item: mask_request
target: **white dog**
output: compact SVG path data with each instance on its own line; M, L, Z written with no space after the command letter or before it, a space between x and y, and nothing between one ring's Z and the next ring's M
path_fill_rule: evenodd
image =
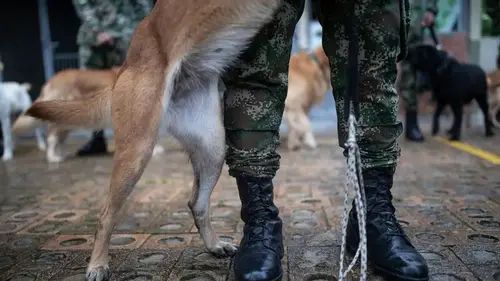
M2 126L2 130L4 146L4 151L2 159L5 161L11 160L13 157L14 144L11 127L12 125L11 117L24 112L31 106L32 102L31 98L28 93L32 85L26 83L22 84L15 82L5 82L0 84L0 121ZM46 146L45 141L43 137L41 128L36 128L35 133L39 149L45 150Z

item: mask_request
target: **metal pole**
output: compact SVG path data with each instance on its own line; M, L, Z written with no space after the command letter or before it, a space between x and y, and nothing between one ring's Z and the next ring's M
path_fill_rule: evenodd
M305 7L302 15L298 23L297 24L297 32L298 46L300 50L308 50L310 46L310 26L311 10L310 6L311 6L310 0L306 0L305 3Z
M44 68L45 78L46 81L51 78L54 73L54 68L53 49L50 30L49 18L47 4L47 0L38 0L38 9L40 32L41 47L42 51Z
M3 82L3 74L4 66L3 62L1 58L1 55L0 57L0 83Z

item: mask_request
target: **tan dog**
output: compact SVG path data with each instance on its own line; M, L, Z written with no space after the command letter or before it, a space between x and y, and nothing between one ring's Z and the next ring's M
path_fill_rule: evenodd
M331 88L329 60L322 47L318 47L309 54L302 51L295 54L290 58L287 98L286 96L285 105L284 117L287 122L289 131L288 134L287 146L289 150L295 150L300 148L303 144L312 149L318 146L313 134L308 114L313 106L322 102L329 88Z
M500 70L495 70L487 73L488 87L489 91L490 107L490 116L493 123L495 127L500 128L500 121L497 116L500 114Z
M115 81L120 67L116 67L109 70L90 70L70 69L59 72L43 85L40 95L35 102L41 101L60 100L65 100L69 101L86 99L99 93L107 88L111 88ZM47 138L48 146L46 153L46 158L48 162L54 163L63 161L66 156L62 149L62 146L70 130L53 123L48 125L48 134ZM13 128L13 134L19 134L37 128L41 128L44 123L30 116L22 115L15 121ZM158 146L154 148L159 153L163 151L162 147Z
M219 178L224 161L225 147L225 134L222 119L221 96L218 88L221 75L238 57L261 28L270 21L282 0L159 0L149 15L139 25L134 36L125 62L112 89L107 90L81 101L48 101L36 102L26 114L63 125L102 128L112 123L115 134L116 151L108 196L102 208L87 275L88 281L105 280L109 277L108 254L109 242L118 211L142 175L146 165L150 159L156 142L160 125L164 118L168 129L184 146L190 156L194 172L193 194L188 204L192 212L196 226L208 250L217 255L233 255L237 250L235 245L220 240L214 231L210 219L210 195Z

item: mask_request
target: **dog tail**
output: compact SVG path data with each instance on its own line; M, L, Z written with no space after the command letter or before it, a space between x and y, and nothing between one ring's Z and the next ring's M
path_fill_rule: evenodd
M27 115L20 115L16 120L13 125L12 129L12 133L15 134L19 134L33 129L37 127L41 127L42 125L42 121Z
M101 129L110 125L111 123L111 87L108 87L90 96L83 99L67 101L69 100L63 100L37 101L27 110L26 115L40 119L60 125L71 127L82 127L96 129Z

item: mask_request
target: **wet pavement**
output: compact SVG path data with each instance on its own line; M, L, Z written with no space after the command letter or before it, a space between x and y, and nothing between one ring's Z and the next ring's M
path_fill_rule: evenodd
M433 281L471 280L500 281L500 166L459 150L428 136L425 144L414 144L401 140L403 151L393 190L399 219L412 240L428 261ZM111 156L81 159L70 159L58 165L49 165L32 141L22 141L18 146L13 161L0 166L0 280L57 280L72 281L83 280L97 222L100 204L105 196L112 162ZM112 236L111 267L114 280L144 281L149 280L231 280L231 259L219 259L205 253L187 206L190 194L191 168L181 148L173 141L167 139L160 141L167 146L167 154L153 158L138 185L126 202ZM277 202L285 225L286 257L283 262L286 273L284 280L296 281L333 280L337 276L340 247L340 224L342 212L344 177L344 158L334 135L318 135L319 148L315 151L287 152L283 147L280 151L282 157L281 168L275 180ZM238 242L243 226L239 218L240 203L233 179L229 177L226 168L212 196L212 218L216 230L224 240ZM500 129L495 138L485 139L481 126L463 131L464 142L500 155ZM69 151L75 151L85 140L71 139L67 147ZM370 280L383 280L371 274ZM428 134L428 125L422 129Z

